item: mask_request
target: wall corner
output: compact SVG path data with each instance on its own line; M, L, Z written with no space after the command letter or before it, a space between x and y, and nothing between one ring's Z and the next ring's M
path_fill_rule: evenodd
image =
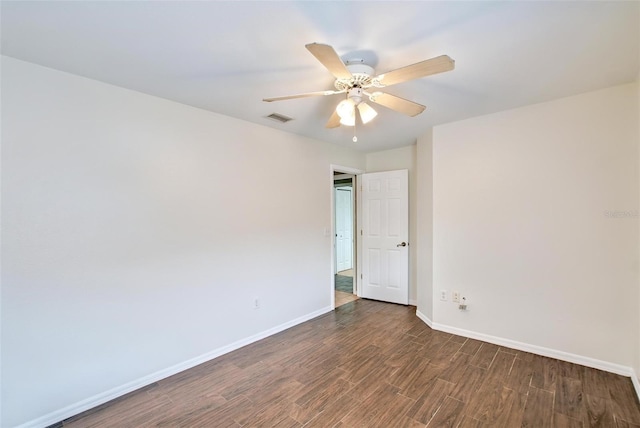
M417 311L427 319L433 320L433 128L430 129L417 139L416 156L416 165L417 175L416 179L417 223Z

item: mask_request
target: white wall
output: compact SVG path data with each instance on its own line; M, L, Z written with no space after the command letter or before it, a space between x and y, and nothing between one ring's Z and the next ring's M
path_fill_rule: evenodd
M417 191L416 195L417 215L417 260L416 264L417 276L417 310L420 315L426 317L430 322L433 318L433 189L433 130L431 129L417 140L416 160L417 166Z
M1 235L2 215L1 191L2 187L2 176L1 172L2 158L1 154L2 150L2 103L2 65L0 61L0 425L3 421L2 400L3 391L2 384L3 375L2 370L3 365L2 362L2 339L3 329L2 324L3 316L2 307L3 307L2 290L2 239Z
M409 170L409 300L411 305L416 305L417 299L417 272L416 268L417 242L417 212L416 197L417 183L416 179L417 175L416 162L416 146L412 145L400 148L370 153L366 154L366 172L370 173L405 169Z
M636 376L636 389L640 384L640 274L639 277L637 293L636 326L636 351L634 368ZM640 72L636 82L636 106L637 118L638 146L638 162L640 166ZM638 244L640 247L640 235L638 238ZM640 270L640 258L638 261L638 267ZM640 389L636 390L640 398ZM639 183L639 192L640 190L640 181ZM639 175L639 182L640 180L640 173Z
M4 57L2 65L2 426L9 427L36 419L103 392L309 314L329 309L332 283L330 238L324 236L324 229L330 227L331 163L364 169L364 154ZM252 309L254 296L261 299L261 309Z
M630 326L637 326L638 297L638 219L632 215L616 218L607 212L634 213L638 208L638 118L636 85L630 84L435 127L433 133L434 275L434 322L630 367L634 364L635 347ZM458 290L469 299L469 312L460 312L454 304L435 299L440 289Z

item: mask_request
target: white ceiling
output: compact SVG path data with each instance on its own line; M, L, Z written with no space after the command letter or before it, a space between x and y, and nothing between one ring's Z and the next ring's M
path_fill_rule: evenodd
M536 103L636 80L640 66L640 2L209 2L57 1L45 2L1 2L2 54L256 123L366 151L372 151L410 145L431 126L529 104ZM264 104L261 98L333 89L333 77L303 46L312 42L331 44L342 57L370 59L378 74L446 53L456 61L456 70L393 86L385 91L424 104L428 110L412 119L374 104L380 115L367 126L358 128L358 143L352 143L353 128L326 129L324 125L341 96L298 99ZM285 125L264 118L273 111L296 119Z

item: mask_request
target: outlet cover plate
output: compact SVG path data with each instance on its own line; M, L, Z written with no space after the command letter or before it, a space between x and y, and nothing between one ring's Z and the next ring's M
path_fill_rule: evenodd
M452 294L452 302L457 303L461 302L460 301L460 295L459 291L453 291Z

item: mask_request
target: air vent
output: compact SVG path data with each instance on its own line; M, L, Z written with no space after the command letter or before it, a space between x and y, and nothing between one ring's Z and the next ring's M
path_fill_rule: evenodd
M286 123L294 119L277 113L273 113L269 115L265 117L267 118L281 123Z

